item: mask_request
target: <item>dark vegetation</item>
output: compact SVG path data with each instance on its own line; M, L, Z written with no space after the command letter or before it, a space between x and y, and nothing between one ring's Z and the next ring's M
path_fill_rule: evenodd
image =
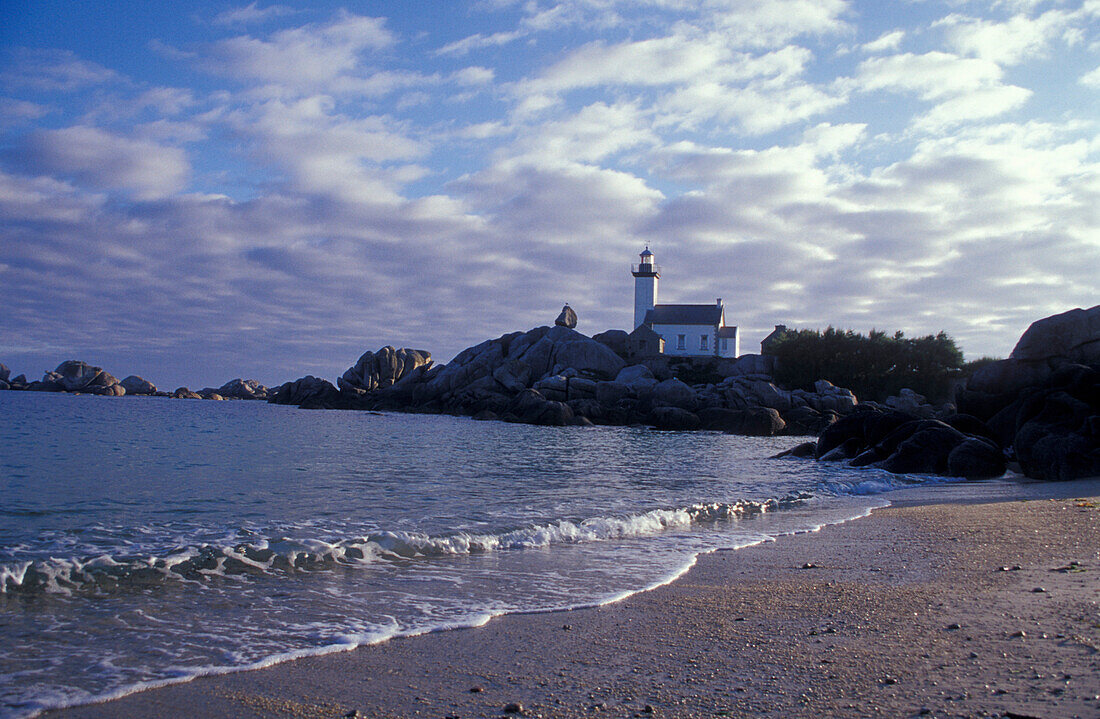
M790 330L776 341L772 350L777 359L775 379L782 386L812 390L815 380L826 379L838 386L850 389L861 399L882 401L906 387L934 401L947 401L954 380L962 375L963 357L954 340L944 332L917 338L906 338L900 331L891 336L874 329L867 336L848 330L839 330L830 326L824 332L816 330Z

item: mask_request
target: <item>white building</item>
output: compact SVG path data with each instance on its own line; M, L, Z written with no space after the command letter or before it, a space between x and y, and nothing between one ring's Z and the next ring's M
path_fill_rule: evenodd
M725 325L724 306L720 297L715 304L698 305L692 304L657 304L660 267L653 262L654 255L647 247L640 255L640 263L632 267L632 273L635 278L635 300L634 321L635 331L643 325L655 332L663 340L662 347L657 350L665 355L734 358L739 356L739 337L737 327Z

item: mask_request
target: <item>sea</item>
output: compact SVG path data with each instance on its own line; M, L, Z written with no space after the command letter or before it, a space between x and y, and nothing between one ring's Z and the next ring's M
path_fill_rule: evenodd
M435 415L307 410L252 401L205 401L0 391L0 717L7 719L123 695L146 688L378 643L390 638L481 625L502 614L540 612L606 604L672 581L688 570L702 553L736 549L864 516L887 503L884 491L937 480L772 456L806 438L751 438L708 432L661 432L639 427L540 427Z

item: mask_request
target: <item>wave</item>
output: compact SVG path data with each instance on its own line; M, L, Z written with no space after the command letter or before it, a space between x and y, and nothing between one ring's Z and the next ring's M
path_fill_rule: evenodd
M438 535L399 531L386 531L331 541L306 538L263 538L227 545L206 544L184 548L167 555L68 557L0 564L0 594L51 594L98 593L147 587L173 581L204 582L216 577L287 574L368 565L380 561L407 561L546 547L556 544L575 544L647 536L674 529L741 519L795 505L814 496L801 491L776 500L702 503L674 509L657 509L634 515L594 517L578 521L562 520L494 534L455 533Z

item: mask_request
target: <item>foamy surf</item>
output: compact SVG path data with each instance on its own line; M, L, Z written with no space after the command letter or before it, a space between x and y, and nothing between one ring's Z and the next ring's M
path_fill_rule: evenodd
M0 673L0 717L29 716L45 708L90 702L208 674L238 671L410 635L473 626L509 613L554 611L611 603L677 579L705 552L742 547L860 516L883 501L868 493L898 486L871 474L816 463L767 460L798 440L649 432L635 428L561 429L466 422L447 417L390 415L382 438L356 414L277 411L263 404L109 402L85 397L12 395L13 412L0 415L0 442L33 435L45 445L86 447L79 459L50 452L30 452L15 465L0 463L8 481L0 537ZM192 455L199 445L209 459L199 464Z
M168 581L201 582L239 574L283 574L368 565L374 562L440 558L502 551L543 548L553 545L596 542L650 536L672 529L736 520L789 507L813 497L805 491L775 500L701 503L674 509L656 509L627 516L596 516L577 521L564 520L525 527L496 534L471 534L464 532L436 535L404 531L383 531L364 536L335 540L278 537L220 546L204 545L182 549L162 557L147 555L114 557L107 554L86 558L56 558L0 564L0 594L31 593L41 592L68 595L78 592L98 593L131 589Z

